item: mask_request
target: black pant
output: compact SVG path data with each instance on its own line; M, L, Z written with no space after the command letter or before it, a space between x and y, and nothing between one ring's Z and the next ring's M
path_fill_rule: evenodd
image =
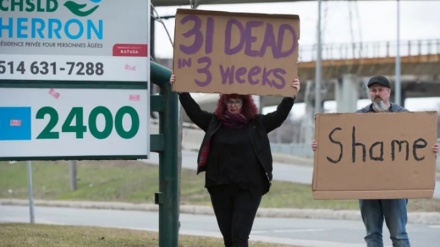
M209 187L208 189L218 225L223 236L225 247L248 247L248 241L250 233L252 229L253 222L257 212L259 205L261 201L262 195L253 195L247 190L245 190L235 185L221 185Z

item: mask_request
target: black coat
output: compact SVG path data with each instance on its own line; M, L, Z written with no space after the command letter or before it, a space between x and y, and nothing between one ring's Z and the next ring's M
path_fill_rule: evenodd
M291 109L294 103L295 98L285 97L275 111L264 115L258 114L256 118L248 122L245 129L253 148L255 154L257 158L262 165L267 177L270 183L272 179L273 162L271 152L270 143L268 137L268 133L277 128L283 123L288 116ZM201 109L199 105L195 102L189 93L180 93L179 96L180 101L186 113L193 123L206 132L201 145L202 148L206 141L212 137L221 126L221 121L212 113L207 112ZM206 170L206 167L202 167L198 166L197 174ZM197 161L199 164L201 152L201 148L200 147Z

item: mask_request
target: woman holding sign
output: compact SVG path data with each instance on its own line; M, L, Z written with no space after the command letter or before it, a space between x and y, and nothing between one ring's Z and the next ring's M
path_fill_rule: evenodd
M185 111L192 122L202 129L205 133L198 155L198 165L197 174L205 170L205 185L210 195L217 222L223 236L225 247L237 247L248 246L248 240L252 227L262 196L268 192L271 184L272 176L272 158L268 133L277 128L285 121L294 103L295 97L285 97L274 112L265 115L259 114L257 108L250 95L229 94L221 94L218 100L216 109L213 114L202 110L189 93L179 93L180 101ZM300 79L294 79L290 85L298 92L300 88ZM175 75L171 75L170 84L175 83Z

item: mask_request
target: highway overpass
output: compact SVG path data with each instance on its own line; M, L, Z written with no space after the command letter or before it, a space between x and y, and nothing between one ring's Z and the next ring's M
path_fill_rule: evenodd
M356 90L359 98L367 98L367 92L366 83L371 76L377 74L385 75L390 78L393 89L395 82L395 56L396 48L394 42L371 42L339 44L323 44L322 65L321 99L325 101L338 99L337 94L347 85L344 81L345 76L349 75ZM414 40L401 42L401 99L417 97L440 97L440 40ZM304 46L299 45L300 59L298 66L298 73L302 83L302 88L297 97L297 102L305 102L313 105L315 96L314 84L316 60L316 45ZM215 109L218 94L205 94L197 99L204 110L211 111ZM281 101L281 97L269 96L263 96L262 105L267 106L276 105ZM172 59L156 59L156 62L168 68L172 68ZM183 121L187 121L186 115Z

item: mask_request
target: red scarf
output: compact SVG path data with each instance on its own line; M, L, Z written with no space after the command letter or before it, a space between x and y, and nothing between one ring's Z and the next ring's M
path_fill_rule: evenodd
M246 125L247 121L246 117L244 115L240 114L234 114L227 111L226 111L224 116L222 120L222 123L226 126L232 128L240 128Z

